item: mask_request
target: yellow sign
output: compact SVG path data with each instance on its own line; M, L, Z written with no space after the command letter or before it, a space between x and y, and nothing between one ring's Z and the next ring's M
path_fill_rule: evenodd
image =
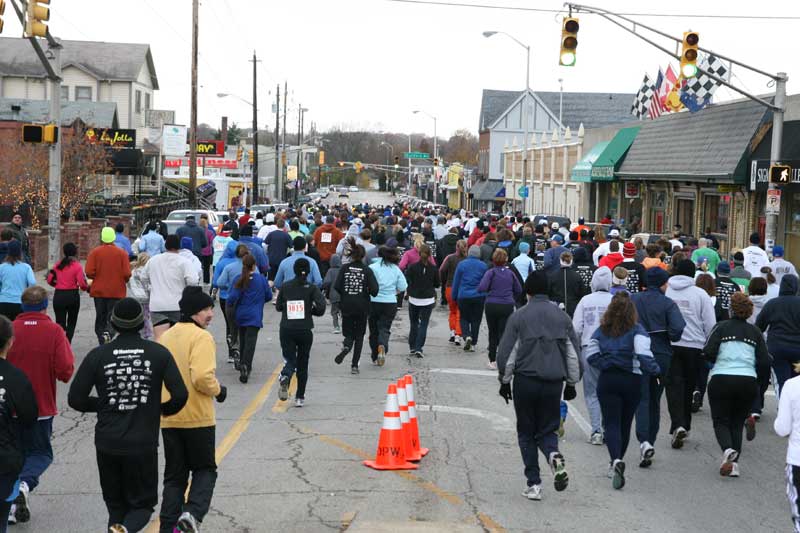
M288 166L287 167L287 174L286 179L289 180L297 180L298 168L296 165L290 165Z
M448 188L458 188L459 180L463 172L463 166L457 163L453 163L448 169Z

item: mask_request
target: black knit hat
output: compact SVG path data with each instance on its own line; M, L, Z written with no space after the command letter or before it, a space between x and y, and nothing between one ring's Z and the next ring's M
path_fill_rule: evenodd
M182 296L179 302L179 307L182 315L186 317L190 317L201 311L214 305L213 299L199 286L186 286L183 291Z
M690 277L694 277L696 272L696 268L694 262L689 259L682 259L676 266L676 274Z
M143 309L140 303L136 300L127 296L117 302L112 311L111 322L117 331L138 331L143 327L144 321Z

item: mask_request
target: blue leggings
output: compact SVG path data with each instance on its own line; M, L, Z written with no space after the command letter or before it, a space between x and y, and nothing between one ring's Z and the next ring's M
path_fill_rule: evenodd
M609 369L603 371L598 379L597 394L601 409L605 438L611 461L624 457L630 438L632 423L641 398L641 375L617 369Z

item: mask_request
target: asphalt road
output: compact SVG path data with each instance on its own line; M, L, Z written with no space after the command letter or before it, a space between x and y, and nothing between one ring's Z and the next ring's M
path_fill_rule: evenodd
M682 451L671 450L667 438L658 440L654 464L648 471L637 469L635 444L628 452L627 486L615 492L606 476L608 456L605 448L587 444L586 410L581 394L571 404L562 446L571 479L567 491L555 493L550 472L543 469L544 499L533 503L519 495L526 483L516 441L514 412L497 394L497 378L486 367L486 335L484 330L477 353L466 353L448 344L447 311L439 305L433 314L424 360L407 358L407 306L398 312L386 365L381 368L362 362L361 375L351 376L347 362L339 367L332 361L342 338L333 335L330 317L317 318L305 408L277 401L276 374L282 363L277 336L278 315L269 303L249 384L242 385L224 355L224 323L218 315L210 327L217 341L218 377L229 389L227 402L218 406L217 446L219 477L210 513L203 524L203 531L223 532L316 531L655 531L790 531L789 508L784 495L783 467L786 443L771 431L776 408L774 398L769 396L756 440L744 446L739 480L717 475L721 452L715 442L707 406L697 416L692 434ZM107 517L99 486L93 444L94 416L78 414L66 406L66 385L58 384L59 415L55 419L53 441L55 460L31 499L33 518L28 524L13 526L11 531L102 531ZM432 450L415 471L379 472L362 466L361 461L374 455L381 424L387 384L408 372L416 381L422 444ZM84 295L74 346L78 363L94 345L92 302Z

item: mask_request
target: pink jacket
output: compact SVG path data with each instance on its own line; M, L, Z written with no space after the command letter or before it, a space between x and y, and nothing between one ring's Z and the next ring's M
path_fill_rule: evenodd
M78 289L86 291L89 287L86 278L83 267L79 261L75 260L62 270L58 269L56 265L53 269L56 273L56 280L55 289L62 290L69 290Z
M418 250L413 247L408 250L404 252L398 267L402 270L400 271L405 271L408 267L420 261L420 256ZM435 263L432 257L429 257L429 263L435 267Z

